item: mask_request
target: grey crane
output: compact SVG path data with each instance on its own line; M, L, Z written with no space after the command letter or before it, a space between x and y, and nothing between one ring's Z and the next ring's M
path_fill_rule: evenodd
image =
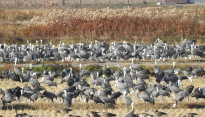
M9 75L11 71L9 70L11 69L6 69L8 70L3 70L2 73L3 77L8 79L6 80L9 81Z
M194 117L198 115L197 113L188 113L183 116L184 117Z
M27 90L29 91L25 90L22 89L21 92L21 97L26 97L28 99L25 101L30 103L30 97L34 94L36 93L32 90Z
M62 91L58 91L56 94L55 92L56 98L60 97L58 98L62 98L62 96L64 92L61 90Z
M49 80L45 80L43 76L42 79L43 80L39 81L49 86L49 92L50 90L50 86L56 86L57 88L57 83Z
M22 78L22 82L26 82L26 85L28 83L31 78L30 72L29 74L23 74Z
M81 102L82 95L83 96L87 97L90 96L90 94L94 92L94 89L89 87L85 87L85 88L82 92L80 99ZM85 98L84 102L84 104L86 100ZM82 86L80 85L79 85L80 87Z
M61 108L58 110L57 109L57 113L61 113L64 114L68 113L72 111L71 109Z
M152 117L154 116L147 113L137 113L136 116L139 117Z
M154 72L155 74L159 74L161 70L159 66L157 64L157 60L155 60Z
M159 95L160 97L158 86L156 86L156 91L155 89L152 93L152 97L154 97L156 99Z
M101 89L103 90L99 90L97 91L99 96L107 96L112 94L112 93L110 89Z
M144 91L147 89L147 85L144 85L140 83L138 84L136 84L133 88L133 90L130 94L134 93L134 91L138 90L139 92Z
M100 95L99 96L100 92L99 90L98 94L99 98L105 103L105 109L109 108L108 107L108 103L115 104L115 100L106 96Z
M189 101L189 97L191 94L194 88L194 86L192 85L188 85L190 86L187 86L185 90L186 92L188 97L188 101Z
M9 77L12 81L13 79L13 85L14 85L16 81L21 82L21 80L19 76L18 74L17 76L17 74L13 72L9 74Z
M80 72L79 73L80 77L82 77L90 75L91 72L87 70L81 70L81 63L80 65Z
M162 96L162 100L164 96L170 97L170 95L169 91L163 90L164 89L159 89L159 95Z
M191 67L187 67L187 70L190 74L193 69L192 67Z
M186 70L181 70L180 73L184 75L182 76L186 76L191 82L193 82L192 77L189 77L189 72L185 71Z
M195 97L198 101L199 98L203 98L201 99L205 98L205 96L202 91L202 89L198 87L199 88L196 88L194 92L191 94L191 97Z
M177 94L182 91L184 91L178 87L175 86L171 86L169 87L173 93Z
M71 107L72 103L72 98L66 96L64 100L65 103L67 107Z
M192 70L191 74L196 76L194 77L197 78L197 75L204 70L202 69L204 68L198 67L200 68L196 68Z
M98 112L93 111L89 111L86 113L86 117L100 117L100 114L99 116Z
M0 109L2 109L4 105L0 105Z
M103 112L102 115L102 117L113 117L118 116L116 114L105 112Z
M118 100L116 99L122 95L123 94L119 92L115 92L113 93L109 96L113 99Z
M56 95L53 93L45 90L42 94L41 97L41 98L46 97L52 101L53 102L55 101L53 100L54 98L57 99Z
M166 115L168 114L157 110L156 109L155 114L156 116L159 117L164 116L162 115Z
M29 80L29 82L33 88L38 87L40 87L40 83L36 80L32 78Z
M130 65L133 70L139 70L140 72L141 68L139 65L133 63L133 57L132 60L132 64Z
M4 90L0 88L0 94L5 95L5 91Z
M134 108L133 107L134 103L131 99L130 97L126 96L126 91L124 91L123 94L123 99L127 107L127 112L128 110L128 106L131 105L132 109L133 112Z
M15 61L14 68L14 72L22 78L23 75L21 70L16 67L17 58L15 58L15 59L14 63Z
M50 71L49 70L48 75L43 75L42 79L43 78L46 80L54 81L54 77L52 76Z
M94 101L96 103L96 107L95 107L97 110L98 106L97 104L100 103L105 104L98 96L94 96L94 94L91 94L90 97L90 99Z
M116 80L116 85L115 85L118 91L122 93L122 91L126 89L127 90L129 90L127 85L125 84L127 83L122 83L118 80Z
M133 111L132 111L126 115L124 116L127 117L139 117L133 113L135 112Z
M186 91L182 91L178 93L173 99L173 100L177 102L174 104L173 105L174 109L176 105L178 102L178 109L180 105L180 109L181 107L181 102L187 95Z
M34 94L30 96L30 100L34 102L38 99L41 94L40 92L38 92L34 93Z
M137 89L137 94L138 98L139 98L144 102L145 108L146 110L146 102L151 102L149 103L155 104L155 102L153 98L151 98L149 93L147 92L142 93L144 94L139 94L138 90Z
M11 101L15 101L14 95L9 92L8 92L4 95L5 96L1 98L3 105L5 106L6 103L7 105L7 111L8 109L8 104L11 103L13 102ZM12 104L12 108L13 110L13 106Z

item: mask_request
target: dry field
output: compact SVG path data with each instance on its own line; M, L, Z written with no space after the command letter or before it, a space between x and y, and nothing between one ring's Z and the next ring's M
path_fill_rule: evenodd
M66 108L66 105L63 103L59 104L60 99L56 100L53 104L52 102L45 99L38 100L34 103L32 102L27 104L25 98L22 98L22 103L16 102L11 103L14 105L14 109L17 109L17 113L27 113L30 115L39 115L39 117L63 117L67 116L71 114L80 116L85 117L86 112L92 110L100 112L100 113L105 112L104 107L104 105L100 104L98 106L98 110L95 110L95 104L91 101L87 104L88 103L79 102L79 96L75 101L73 98L73 103L70 109L74 110L67 114L62 114L55 112L59 109L62 108ZM168 117L180 117L185 114L190 112L194 112L199 114L199 117L201 117L205 116L204 107L205 109L205 104L204 100L199 99L198 101L194 98L190 98L190 103L186 97L182 102L182 108L180 109L176 108L172 108L172 106L175 102L172 100L175 95L173 93L170 98L166 97L165 97L163 101L160 97L155 101L155 105L149 104L147 104L147 110L144 110L144 105L140 99L136 96L136 93L132 93L131 99L135 102L134 108L136 113L141 112L146 112L154 115L154 111L157 109L164 112L168 113ZM109 109L106 111L117 114L118 117L123 117L128 113L126 109L126 107L123 101L123 99L119 98L116 105L115 106L111 105L109 105ZM183 89L187 86L192 84L196 87L194 88L200 87L204 87L205 82L205 78L201 77L200 76L197 80L193 78L193 82L188 81L183 81L181 82L185 85L181 88ZM18 86L22 87L26 84L17 82L14 86L11 80L9 83L4 80L5 81L0 81L0 85L3 90L14 87ZM51 88L51 92L55 93L67 87L67 84L61 84L61 78L57 78L53 81L57 82L57 88ZM6 117L14 117L15 113L15 111L11 109L11 104L9 104L9 108L7 111L5 106L2 110L0 110L1 115L5 116ZM40 84L47 89L49 87L44 84ZM114 86L114 84L112 87L115 92L116 90ZM151 76L151 80L152 78L155 84L156 83L155 81ZM88 83L90 80L90 78L88 78ZM148 84L148 80L144 80L147 82ZM38 80L40 81L40 77ZM27 85L30 86L30 84Z

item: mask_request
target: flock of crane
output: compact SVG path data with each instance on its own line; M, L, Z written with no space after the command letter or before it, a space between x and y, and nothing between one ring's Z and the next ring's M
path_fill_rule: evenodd
M36 44L32 44L28 42L25 44L18 45L16 44L9 45L5 44L0 44L0 61L14 61L15 58L17 58L17 62L32 61L70 61L94 61L101 62L110 61L115 62L125 60L127 60L131 58L141 60L161 60L166 61L173 58L174 59L180 58L191 60L192 58L188 55L193 55L199 59L204 57L204 53L205 47L204 45L196 46L196 40L189 41L185 41L187 40L182 38L181 40L182 44L173 44L169 45L166 41L163 42L158 38L155 43L149 45L142 43L133 45L125 41L122 43L118 43L115 41L110 44L104 42L102 43L96 40L94 44L90 43L90 44L79 43L75 44L66 45L60 42L57 47L51 43L46 44L42 44L42 40L40 40L41 44L36 40Z
M0 54L2 61L14 61L14 72L12 72L8 69L2 71L2 78L6 80L5 82L13 81L13 83L18 82L25 83L24 87L17 87L4 90L0 88L0 92L3 96L1 99L3 104L0 108L8 109L8 104L11 104L13 109L12 102L17 101L16 97L21 104L21 98L25 97L27 103L34 102L43 98L49 98L54 104L59 97L62 100L57 103L65 103L67 107L72 108L72 103L77 103L71 100L80 96L80 102L83 98L84 103L89 103L96 102L96 110L99 103L104 104L105 110L109 109L108 104L115 105L118 98L122 97L128 112L131 105L132 111L125 116L128 117L136 117L140 116L149 117L154 116L147 113L142 113L134 114L134 106L135 104L133 100L141 100L144 104L144 109L146 109L146 103L150 103L154 105L157 98L166 96L169 97L173 93L177 95L172 99L177 103L172 104L174 108L178 103L178 108L181 108L181 102L185 98L195 97L196 99L201 98L205 98L205 88L196 87L194 91L194 85L189 85L184 90L180 89L183 85L182 80L193 82L192 77L197 78L199 74L204 74L205 70L201 67L197 68L188 67L187 70L177 69L175 67L176 62L173 62L173 67L169 69L162 69L156 64L160 60L166 60L170 58L175 58L182 57L186 59L191 54L197 56L203 57L204 46L196 46L196 40L191 41L181 40L183 44L169 45L167 43L157 39L155 43L149 45L141 43L132 45L125 42L121 43L113 42L111 46L105 42L101 44L97 41L93 44L88 45L81 43L74 45L65 45L61 42L56 49L51 43L43 45L41 40L41 46L37 44L33 46L30 42L28 45L13 45L9 46L5 44L0 45L1 49ZM128 67L121 67L118 65L120 71L115 71L109 68L109 66L104 67L102 71L92 71L82 70L80 65L80 71L77 75L71 68L65 69L62 71L53 71L35 72L32 68L32 64L30 64L30 68L25 74L23 69L21 70L15 66L18 61L30 61L37 60L41 61L46 60L83 60L93 60L106 61L104 60L116 61L125 60L130 58L147 59L151 59L155 60L155 64L153 73L146 69L142 69L139 65L132 62ZM68 86L62 90L57 92L51 92L50 87L58 87L59 84L55 80L61 76L61 83L66 82ZM95 111L90 111L85 115L88 117L98 117L99 115ZM168 114L157 110L155 112L156 116L166 115ZM188 113L183 117L191 117L197 115L196 113ZM109 113L105 113L105 116L111 117L114 116L120 116ZM41 82L49 86L49 89L42 87ZM62 109L57 112L71 112L67 109ZM136 98L131 99L131 95L136 91ZM153 79L156 79L157 84L152 83ZM87 80L90 75L91 80ZM29 88L28 84L33 86ZM150 82L147 84L146 80ZM112 88L115 87L116 91ZM39 83L39 78L41 79Z

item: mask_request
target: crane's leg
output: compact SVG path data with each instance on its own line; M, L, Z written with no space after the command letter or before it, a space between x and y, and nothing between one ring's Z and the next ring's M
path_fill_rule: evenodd
M127 113L128 111L128 105L126 105L127 107Z
M146 111L146 102L144 102L145 108Z
M21 95L19 98L19 104L21 101Z
M82 95L80 95L80 103L82 99Z
M97 102L96 104L96 111L97 109Z
M180 102L180 109L181 107L181 100Z
M7 76L7 83L9 83L9 78Z
M179 107L179 102L178 104L178 109Z
M189 101L189 94L188 96L188 103Z

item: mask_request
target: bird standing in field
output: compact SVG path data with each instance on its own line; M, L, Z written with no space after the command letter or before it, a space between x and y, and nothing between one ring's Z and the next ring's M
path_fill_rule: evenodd
M155 112L156 117L160 117L164 115L167 115L167 113L161 112L157 110Z
M115 117L116 115L116 114L105 112L103 112L101 117Z
M15 73L21 77L22 79L23 75L23 74L21 70L16 67L17 58L15 58L14 64L15 62L14 67L14 73Z
M133 113L135 112L133 111L131 111L131 112L124 116L125 117L139 117Z
M135 117L152 117L154 116L146 113L139 113L135 115L137 116Z
M62 108L58 110L57 109L57 113L64 113L62 114L68 113L72 111L71 109Z
M182 117L194 117L199 114L196 113L188 113Z
M67 107L71 107L72 101L73 100L69 97L66 97L64 100Z
M127 94L126 91L126 89L123 93L123 99L127 107L127 113L128 111L128 107L130 104L132 108L132 112L134 109L133 107L134 103L135 102L132 102L131 98L125 95Z
M93 111L89 111L86 113L86 117L100 117L100 114L99 116L98 112Z
M138 98L139 98L144 102L145 110L146 108L146 102L151 102L149 103L155 104L154 98L151 98L149 93L147 92L142 93L144 94L139 94L139 91L137 89L137 94Z

